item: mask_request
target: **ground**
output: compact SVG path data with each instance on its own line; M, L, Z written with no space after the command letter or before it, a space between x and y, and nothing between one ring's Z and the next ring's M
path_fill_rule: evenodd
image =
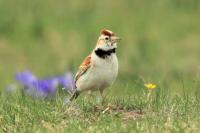
M7 132L199 132L199 121L200 123L199 114L200 107L199 100L199 90L196 89L196 92L184 92L184 88L175 95L172 95L167 88L162 88L160 84L155 89L150 92L144 87L138 85L132 88L133 90L140 86L141 91L130 91L130 89L124 87L124 92L128 91L126 95L123 95L123 92L119 93L115 91L116 84L113 87L106 91L106 95L104 103L103 103L98 99L100 95L96 93L92 96L84 94L71 104L67 105L62 104L67 96L60 92L57 95L57 99L35 100L17 91L15 94L1 96L0 101L1 102L0 109L0 122L2 131Z

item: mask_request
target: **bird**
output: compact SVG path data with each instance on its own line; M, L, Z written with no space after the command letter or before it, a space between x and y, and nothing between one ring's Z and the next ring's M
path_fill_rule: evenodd
M82 92L87 91L99 91L101 95L102 99L103 97L103 92L107 87L111 86L117 77L118 73L118 59L116 53L117 45L120 39L118 36L117 36L111 31L107 29L102 29L99 36L95 47L89 55L84 59L77 72L75 76L75 90L70 99L68 100L72 101L78 97Z

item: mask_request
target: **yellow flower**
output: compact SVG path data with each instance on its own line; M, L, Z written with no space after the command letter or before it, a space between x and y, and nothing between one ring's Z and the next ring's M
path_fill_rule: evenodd
M145 83L145 87L150 91L156 88L156 85L151 83L147 83L146 85Z

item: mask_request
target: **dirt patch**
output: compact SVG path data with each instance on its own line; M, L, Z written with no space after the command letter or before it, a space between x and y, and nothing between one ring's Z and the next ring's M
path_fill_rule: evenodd
M107 105L103 106L95 106L95 111L100 113L101 114L105 114L116 115L120 117L123 121L133 120L141 118L144 116L144 112L142 110L136 109L132 110L134 109L130 110L130 109L128 110L121 106L111 105Z

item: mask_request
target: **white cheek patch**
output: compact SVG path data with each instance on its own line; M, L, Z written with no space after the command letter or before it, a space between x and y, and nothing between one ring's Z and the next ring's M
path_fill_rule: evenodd
M112 48L117 48L117 43L116 42L112 44Z
M117 48L117 43L116 42L112 44L108 43L108 44L97 45L99 46L96 47L104 50L109 50L115 48Z

